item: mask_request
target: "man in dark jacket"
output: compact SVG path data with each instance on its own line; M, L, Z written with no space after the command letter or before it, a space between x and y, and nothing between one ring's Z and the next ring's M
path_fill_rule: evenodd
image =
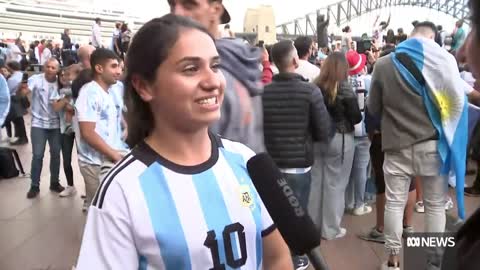
M70 36L70 30L68 29L64 29L64 33L61 34L62 45L61 54L62 62L63 66L68 66L72 61L73 63L72 50L72 44Z
M309 83L307 79L296 73L299 63L299 57L291 40L284 40L272 46L272 58L280 73L274 76L272 83L266 86L263 96L264 133L265 145L267 150L283 173L286 179L296 194L303 208L307 209L311 180L311 167L314 163L313 146L313 140L327 142L331 129L331 121L323 100L323 96L319 88L313 84ZM294 258L295 269L306 269L309 261L304 258Z

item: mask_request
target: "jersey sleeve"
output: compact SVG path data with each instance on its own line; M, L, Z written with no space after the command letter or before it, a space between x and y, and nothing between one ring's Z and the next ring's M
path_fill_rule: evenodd
M75 103L75 108L79 123L80 122L97 122L97 110L98 106L97 95L91 93L94 91L87 91L90 89L86 88L81 90L78 98Z
M39 82L39 75L33 75L35 76L31 76L28 80L27 83L28 87L32 92L36 90L38 86Z
M129 214L127 202L118 183L112 182L108 190L108 204L106 201L101 208L92 205L89 210L76 270L86 270L95 269L99 270L116 269L139 269L139 259L132 232L132 222Z
M261 198L259 198L261 211L262 229L262 234L261 232L262 237L268 236L268 235L276 229L276 225L274 223Z

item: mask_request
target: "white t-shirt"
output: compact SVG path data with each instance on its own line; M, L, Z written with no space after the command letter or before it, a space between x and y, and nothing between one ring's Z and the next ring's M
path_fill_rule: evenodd
M77 270L104 269L149 269L153 270L188 269L217 269L222 265L229 269L262 269L263 253L263 238L275 230L275 226L247 172L246 163L255 153L242 144L226 140L211 134L212 146L212 154L209 160L197 166L183 166L172 162L159 155L145 143L141 143L135 148L107 174L97 192L89 211L77 265Z
M92 27L92 31L91 42L94 47L100 47L102 46L101 35L101 30L100 26L96 23L94 23Z
M78 122L96 122L95 131L110 147L115 148L115 143L122 134L118 134L119 127L117 127L118 119L118 114L114 100L110 94L106 91L96 82L92 80L92 82L85 84L81 89L78 97L75 103L75 113ZM103 155L93 148L81 138L79 131L76 135L79 157L78 155L79 160L85 163L95 165L101 165L104 159Z
M44 65L52 56L51 50L46 47L45 47L42 53L40 64L41 62L41 65Z
M476 80L473 76L471 72L464 71L460 73L460 77L466 82L473 88L475 84ZM467 94L469 94L468 92Z
M20 62L22 58L21 53L21 51L17 45L13 44L12 43L9 47L7 58L7 62L9 61L13 61Z
M373 38L378 49L381 49L384 45L383 38L385 30L384 30L382 26L378 26L378 28L374 30L373 37Z
M111 50L115 50L115 43L116 43L118 38L120 34L120 30L115 28L113 31L112 37L112 41L110 47Z
M313 82L319 75L320 73L320 69L316 66L305 60L300 59L299 63L299 67L296 69L296 73L301 75L305 78L309 80L309 82Z

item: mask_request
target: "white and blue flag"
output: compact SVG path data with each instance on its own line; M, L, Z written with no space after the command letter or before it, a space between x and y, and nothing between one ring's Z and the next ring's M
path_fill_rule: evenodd
M438 148L442 163L441 174L447 176L451 170L456 175L456 191L458 207L458 214L461 219L465 219L464 198L464 187L466 164L466 154L468 138L468 104L466 93L471 90L471 86L461 79L455 58L431 39L415 37L402 42L396 49L393 59L394 64L402 76L423 99L429 116L439 135ZM421 84L406 67L402 65L397 56L401 53L406 53L424 77L425 85Z

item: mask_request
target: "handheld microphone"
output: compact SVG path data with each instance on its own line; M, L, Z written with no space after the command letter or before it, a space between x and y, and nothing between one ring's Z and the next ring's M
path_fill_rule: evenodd
M298 255L307 254L314 268L318 270L328 270L323 258L320 253L320 234L306 210L301 206L299 201L270 156L266 153L261 153L251 158L247 163L247 169L255 187L282 236L293 254Z

